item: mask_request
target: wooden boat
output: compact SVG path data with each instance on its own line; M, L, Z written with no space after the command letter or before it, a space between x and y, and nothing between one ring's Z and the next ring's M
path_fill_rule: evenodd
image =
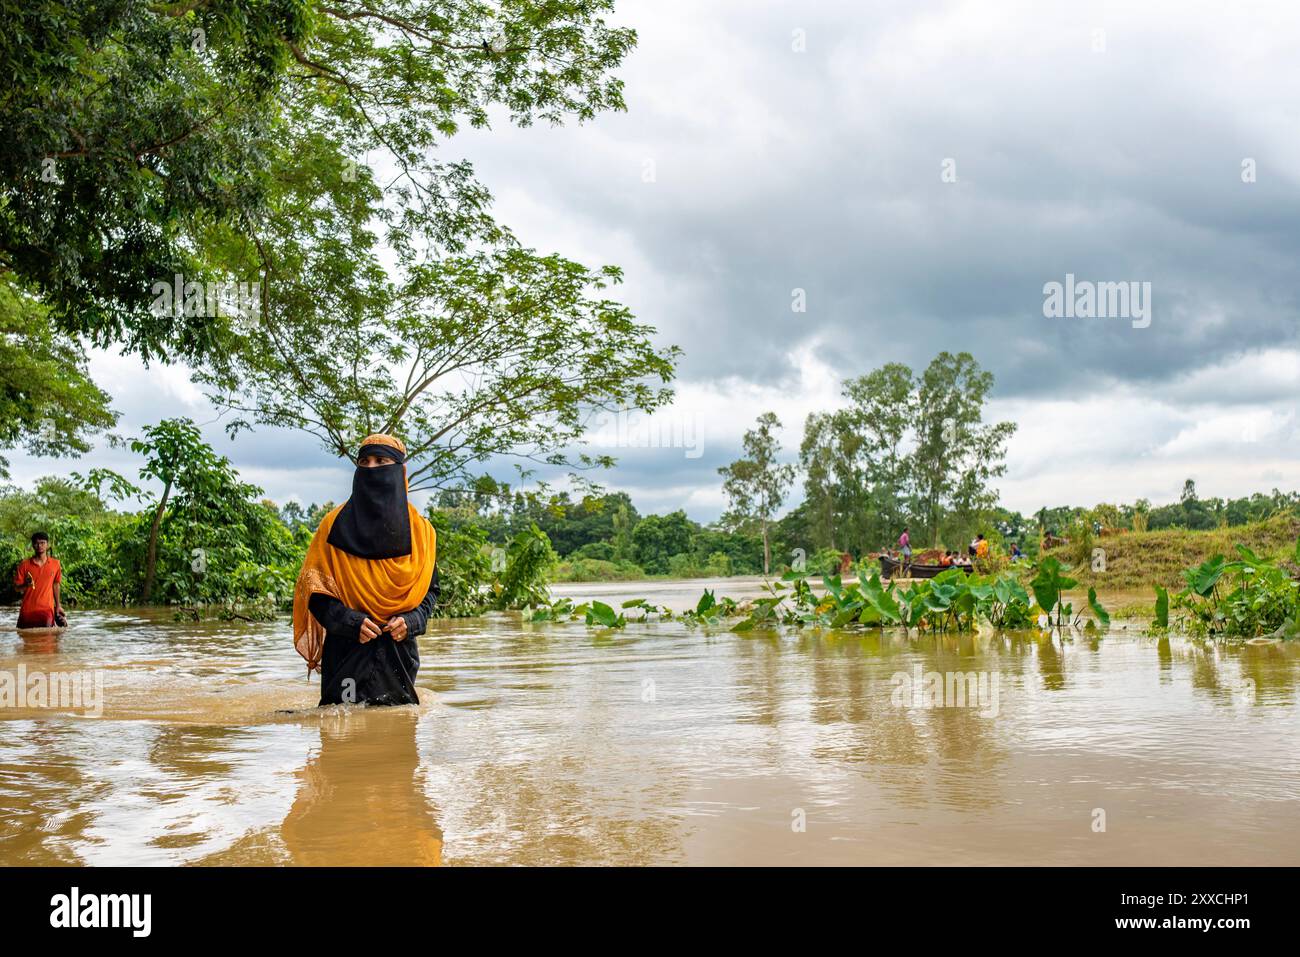
M961 566L948 566L913 563L905 567L903 563L886 555L881 555L880 560L883 580L895 577L907 577L919 579L925 579L932 578L952 567L962 567L968 574L972 572L972 568Z

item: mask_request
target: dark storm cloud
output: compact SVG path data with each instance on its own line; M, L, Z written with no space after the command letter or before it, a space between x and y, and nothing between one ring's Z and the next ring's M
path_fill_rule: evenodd
M642 41L627 69L629 112L575 130L491 134L491 156L469 148L489 183L510 179L564 217L630 236L647 269L629 274L627 297L664 338L685 346L684 380L734 375L778 384L789 376L791 343L820 339L839 374L856 375L892 358L921 367L941 348L969 350L996 375L1001 396L1090 389L1102 378L1158 383L1248 350L1295 344L1300 195L1289 167L1286 87L1254 85L1263 68L1236 44L1239 25L1126 18L1122 10L1083 7L1076 18L1049 5L1007 7L996 29L963 33L962 5L934 3L903 14L874 5L828 5L813 18L796 4L761 7L671 7L675 29L646 25L649 7L627 7L626 19L642 29ZM1081 280L1151 282L1154 307L1150 328L1135 329L1124 319L1046 319L1043 286L1069 273ZM1092 51L1093 24L1106 23L1106 51ZM790 51L791 30L807 31L807 52ZM806 291L807 313L790 311L795 288ZM1258 182L1241 181L1246 157L1257 165ZM956 183L940 179L944 160L955 162ZM641 181L646 161L654 161L655 182Z

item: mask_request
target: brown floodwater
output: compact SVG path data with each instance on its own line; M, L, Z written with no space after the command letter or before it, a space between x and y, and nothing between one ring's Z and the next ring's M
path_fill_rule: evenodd
M1300 647L1231 645L1143 637L1137 623L1118 623L1105 637L1016 634L929 637L811 630L738 634L659 621L614 632L573 624L527 624L511 613L435 624L421 640L421 705L404 708L314 707L319 691L290 645L287 621L182 623L163 610L81 611L61 638L28 641L0 632L0 864L1085 864L1300 864ZM694 603L704 582L561 586L557 591L614 602L634 595L679 608ZM727 594L757 593L757 582L713 582ZM947 675L979 675L962 701Z

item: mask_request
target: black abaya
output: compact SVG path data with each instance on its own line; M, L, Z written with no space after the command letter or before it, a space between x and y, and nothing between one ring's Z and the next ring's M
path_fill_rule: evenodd
M418 704L414 683L419 667L419 653L416 638L425 632L427 621L439 597L438 575L435 569L426 595L419 606L400 615L407 621L407 637L397 642L386 631L365 644L360 641L360 626L367 616L363 612L346 607L338 598L321 593L312 594L308 604L309 611L326 630L321 663L322 687L320 705L360 703L371 705Z

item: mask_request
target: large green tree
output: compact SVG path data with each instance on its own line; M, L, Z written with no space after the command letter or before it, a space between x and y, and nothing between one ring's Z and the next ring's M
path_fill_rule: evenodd
M487 196L466 164L437 159L435 148L462 125L485 126L495 105L520 125L622 108L621 83L610 74L634 43L634 33L604 24L611 0L516 0L490 5L474 0L159 0L0 0L0 57L8 82L0 100L0 267L43 296L60 327L152 357L199 359L221 350L226 325L207 315L153 309L152 285L181 273L187 280L266 279L271 266L292 266L280 256L250 275L246 258L231 255L232 242L268 250L268 224L290 200L301 217L340 216L348 223L380 222L393 249L406 257L428 252L431 243L453 246L495 230L483 211ZM320 179L323 165L355 189L332 193ZM368 162L384 168L386 188L375 191ZM368 250L333 249L335 264Z
M914 529L913 541L960 540L997 504L991 481L1005 472L1005 445L1014 430L1013 423L984 424L983 415L994 378L980 369L970 354L939 354L919 378L904 364L892 363L843 383L844 407L812 415L807 419L801 452L806 494L797 525L808 530L816 546L871 548L893 541L906 524Z
M666 574L669 570L669 561L673 556L689 552L692 536L697 527L680 509L666 515L649 515L641 519L632 530L631 539L636 562L648 572L655 574Z
M945 351L934 358L921 376L916 395L914 428L915 446L908 463L914 485L914 506L921 533L937 546L946 517L950 534L965 537L980 513L996 505L997 495L990 482L1005 473L1005 448L1016 427L1012 422L983 424L983 412L994 382L993 374L981 369L970 353L951 354Z
M612 458L587 456L579 449L594 407L654 409L667 401L678 349L653 345L651 328L635 321L628 309L605 294L620 277L616 269L591 270L557 255L543 256L507 243L490 251L448 257L413 268L409 283L396 299L367 295L349 283L338 289L337 308L316 310L310 327L282 319L275 302L261 324L233 346L222 374L203 374L219 404L231 412L231 428L263 423L305 430L342 458L354 453L358 438L377 431L399 434L407 443L411 489L467 486L484 463L506 460L581 468L610 465Z
M651 331L602 292L621 277L615 267L593 268L527 248L489 214L490 196L467 163L440 155L444 142L463 126L485 127L494 116L519 125L587 118L623 106L621 82L612 74L635 42L634 32L604 22L613 0L205 0L90 0L83 4L0 1L0 56L12 75L0 120L0 268L48 302L55 325L99 345L118 344L147 358L188 359L231 416L232 429L266 422L308 430L341 456L368 430L398 431L411 444L415 488L462 483L474 467L502 455L569 465L609 464L573 453L592 407L653 409L667 399L675 351L651 346ZM249 294L232 303L214 287L241 282ZM179 276L181 296L163 296Z
M800 450L800 464L804 472L804 485L807 521L815 545L841 549L852 546L867 516L868 500L863 474L858 465L858 450L863 440L853 429L846 409L832 412L810 414L805 423L805 431Z
M899 363L891 363L868 374L844 382L842 391L847 406L830 412L811 414L806 422L801 454L809 519L818 547L864 549L895 536L906 520L912 478L906 445L916 403L912 370Z
M879 369L845 382L843 393L849 404L845 412L850 428L859 438L857 460L862 473L861 485L866 488L867 506L864 510L861 542L889 541L897 535L906 519L908 494L912 486L912 470L906 446L916 409L915 381L912 371L902 363L889 363Z
M201 233L211 221L239 221L260 208L270 173L265 164L265 141L282 119L277 97L285 93L293 47L307 39L312 15L309 0L201 0L172 4L122 0L0 0L0 59L8 82L0 98L0 267L43 298L59 327L101 345L118 344L148 357L200 357L217 345L216 329L208 317L149 311L151 285L179 273L197 281L211 276L214 268L201 243Z
M250 535L252 526L264 525L274 515L254 503L261 490L241 480L229 460L210 448L191 419L166 419L143 429L144 437L131 442L132 450L146 459L139 471L141 477L161 483L163 489L152 504L141 598L146 605L152 600L159 561L159 546L165 522L173 540L181 542L186 551L185 562L191 562L190 549L195 549L193 571L198 575L205 575L209 552L219 549L246 550L249 543L241 537Z
M784 500L796 472L795 465L777 461L782 447L774 431L782 426L775 413L767 412L759 415L755 428L746 432L743 439L744 457L718 469L723 478L723 489L729 500L729 510L722 521L734 530L757 524L762 537L764 549L764 574L769 574L771 567L770 527L776 512Z

